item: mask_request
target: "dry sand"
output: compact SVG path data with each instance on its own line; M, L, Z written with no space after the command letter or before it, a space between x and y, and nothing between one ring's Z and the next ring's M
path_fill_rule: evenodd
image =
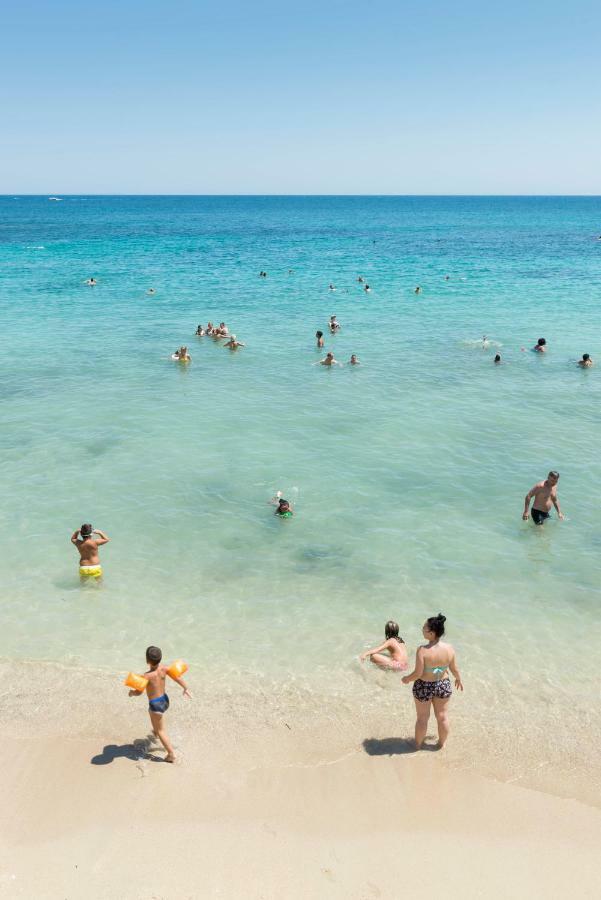
M449 767L445 751L412 753L407 739L365 736L363 724L353 739L286 722L260 721L245 729L241 710L232 721L186 724L187 707L177 698L169 714L172 733L180 750L178 765L170 766L143 739L146 722L143 700L111 708L103 699L95 703L84 679L69 716L49 713L48 695L40 696L25 673L16 692L20 717L6 694L0 715L7 743L0 779L3 803L0 818L0 896L23 898L150 900L196 898L292 898L343 898L349 900L404 897L408 892L455 898L598 898L600 893L596 862L601 834L601 810L591 805L500 782ZM113 696L123 699L118 685Z

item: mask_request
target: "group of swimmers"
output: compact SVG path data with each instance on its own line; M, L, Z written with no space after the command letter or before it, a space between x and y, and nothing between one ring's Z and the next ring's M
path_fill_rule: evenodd
M238 341L235 334L230 334L229 330L226 324L222 322L216 327L209 321L206 328L199 324L194 335L200 337L209 336L216 340L227 340L223 346L233 351L241 347L246 347L245 343ZM171 359L182 362L191 362L191 357L186 346L182 346L172 354Z
M543 337L538 339L536 344L531 348L534 353L547 353L547 340ZM593 361L589 353L584 353L581 359L577 361L577 365L582 368L589 368L593 366ZM486 335L482 335L482 346L485 350L489 345L489 341ZM501 355L497 353L494 358L494 363L499 365L502 361ZM522 352L526 349L521 347Z

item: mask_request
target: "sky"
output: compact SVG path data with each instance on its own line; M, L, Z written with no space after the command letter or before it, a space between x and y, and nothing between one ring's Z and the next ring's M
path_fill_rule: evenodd
M505 0L396 2L231 0L83 0L5 0L0 17L2 32L0 112L0 193L86 194L601 194L601 3L588 0Z

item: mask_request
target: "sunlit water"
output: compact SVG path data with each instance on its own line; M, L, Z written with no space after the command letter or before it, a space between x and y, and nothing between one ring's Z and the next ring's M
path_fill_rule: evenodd
M443 610L463 671L467 691L457 703L481 733L503 721L540 729L561 750L563 713L582 723L582 741L591 739L590 704L598 704L600 565L599 466L601 367L582 372L575 364L584 351L600 362L601 200L593 198L66 198L62 200L0 198L1 435L2 619L0 655L122 670L135 666L149 642L190 661L194 675L215 687L259 683L319 700L325 685L353 705L378 703L355 656L381 639L385 620L396 618L413 653L424 617ZM112 542L101 551L106 577L100 589L80 587L70 533L85 520L108 532ZM552 467L560 471L559 497L567 519L538 529L521 521L524 493ZM324 370L313 337L335 313L343 329L325 343L343 363L355 352L363 365ZM193 337L197 323L224 320L247 347L233 354L210 339ZM279 522L267 502L278 488L296 504L296 518ZM168 357L179 344L187 342L193 361L185 369ZM541 335L549 342L545 358L528 351ZM373 290L366 294L356 279L362 274ZM395 702L412 703L400 690Z

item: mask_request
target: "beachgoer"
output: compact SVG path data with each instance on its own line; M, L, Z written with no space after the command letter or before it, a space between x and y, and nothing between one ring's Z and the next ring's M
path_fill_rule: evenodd
M195 333L198 336L205 336L206 333L201 324L199 324Z
M205 330L207 335L211 335L214 329L213 323L209 321L207 325Z
M85 281L85 284L89 286L96 286L97 282L95 278L91 277Z
M329 285L329 290L331 291L335 291L336 289L335 284L334 286L331 282Z
M525 498L525 504L522 519L527 522L530 514L536 525L543 525L546 520L550 517L550 511L552 504L555 508L559 519L563 521L564 517L560 510L556 487L560 477L558 472L552 470L549 472L546 480L537 483L528 493ZM529 511L530 502L534 498L532 509Z
M191 357L188 352L187 346L181 346L179 350L175 353L173 358L178 360L181 362L187 362L191 361Z
M328 326L331 333L334 333L341 328L340 324L339 324L335 315L332 315L329 320Z
M408 669L407 653L405 644L403 640L399 635L399 627L397 623L391 620L386 623L385 628L385 642L376 648L366 651L360 655L360 660L363 662L369 657L372 663L382 669L388 669L402 671ZM387 650L387 654L381 652Z
M593 367L593 362L589 354L584 353L581 360L577 363L580 367L584 368Z
M364 282L364 278L361 276L360 275L357 279L357 282L363 284Z
M109 542L109 539L104 532L97 529L93 529L91 524L86 523L81 525L80 529L76 530L71 537L71 541L77 549L80 555L79 568L79 572L82 582L89 578L100 579L102 576L102 569L100 562L98 551L99 547ZM97 534L97 538L93 537Z
M358 359L355 354L352 354L350 358L349 363L351 365L360 365L360 363Z
M153 288L151 288L148 290L148 294L151 295L155 294L156 292L157 291Z
M500 354L496 354L494 359L494 363L496 364L500 364L501 362L501 358Z
M417 294L421 293L422 290L420 286L416 286L414 290L414 293Z
M317 345L318 348L322 348L324 347L324 343L323 332L321 331L317 331L316 333Z
M290 518L294 514L292 505L289 501L282 498L282 492L278 490L275 496L271 499L270 503L276 507L274 515L284 518Z
M332 352L328 352L325 358L319 361L319 365L328 366L340 365L341 364L337 361L335 359Z
M463 686L457 665L455 651L451 644L440 641L444 634L446 617L440 613L427 619L422 628L422 632L427 643L417 648L414 672L402 677L403 684L413 683L413 693L416 709L415 739L416 749L420 749L426 736L428 721L433 703L438 729L438 747L443 748L449 733L447 709L452 692L451 684L447 672L449 668L454 677L456 689L463 691Z
M534 352L542 353L546 352L546 338L539 338L536 345L532 348Z
M169 698L165 691L165 684L167 675L183 688L183 697L191 698L191 693L182 678L171 675L168 671L168 666L161 665L162 653L159 647L149 646L146 651L146 661L149 667L148 671L143 674L148 682L146 690L149 701L149 713L153 733L159 740L167 752L165 762L174 763L175 759L174 750L164 729L163 715L169 708ZM140 696L142 692L135 690L129 690L129 697Z
M364 291L366 292L370 292L371 290L371 288L369 284L365 284Z
M223 346L228 348L233 351L240 347L244 347L246 346L243 342L237 341L235 334L231 334L229 342L228 340Z
M225 323L221 322L218 329L221 336L229 336L229 330Z
M449 274L445 275L445 281L446 281L450 280L450 276L448 275Z

